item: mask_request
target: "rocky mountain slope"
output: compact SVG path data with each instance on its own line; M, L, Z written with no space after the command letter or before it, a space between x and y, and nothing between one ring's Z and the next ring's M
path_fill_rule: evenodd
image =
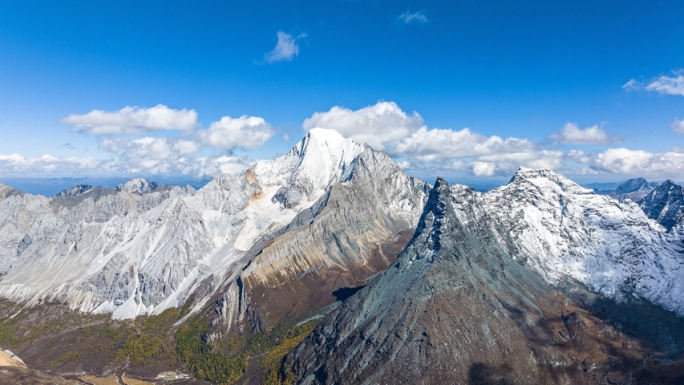
M641 298L684 316L684 250L680 234L669 232L661 225L647 217L638 205L630 201L617 202L609 197L596 194L549 170L534 170L521 168L507 185L483 194L462 185L451 185L453 203L458 217L467 226L480 226L483 222L493 231L512 257L540 274L552 285L559 285L568 280L576 280L608 298L620 301L632 298Z
M464 223L453 203L451 191L445 181L438 179L423 213L413 239L392 266L325 319L285 360L280 375L301 384L450 383L547 383L570 384L612 381L628 383L631 372L640 366L644 358L637 345L613 328L574 306L570 300L556 291L538 274L524 267L510 256L511 237L494 229L484 221Z
M138 178L112 189L77 187L52 198L15 193L3 187L4 197L0 204L0 296L31 305L52 300L67 302L72 308L87 312L112 313L115 318L128 318L143 314L157 314L170 307L182 305L206 280L216 289L227 279L232 279L240 261L264 241L309 225L312 219L325 213L325 206L334 203L346 210L365 211L360 207L350 207L338 194L350 184L368 187L362 192L352 190L352 194L374 194L367 219L378 220L378 226L368 224L358 232L365 240L339 241L340 247L356 250L355 261L341 261L339 256L322 254L300 266L303 270L293 268L285 279L325 265L353 269L357 264L369 264L364 258L386 241L393 243L399 232L414 227L424 204L426 184L406 176L386 154L378 153L330 130L314 129L287 154L272 161L259 161L243 175L222 175L200 189L160 186ZM280 256L301 248L327 247L323 241L318 245L305 244L288 246L290 251L278 249L288 242L281 241L269 248ZM252 270L253 282L266 283L271 272ZM365 275L375 274L392 261L385 260L378 265L364 270ZM254 266L270 265L279 258L261 258ZM280 265L274 265L270 271L281 275Z
M675 184L670 180L668 180L652 191L639 202L641 207L648 217L655 220L668 230L672 230L675 227L679 227L684 224L684 189L679 185Z
M184 365L172 355L176 330L193 329L198 345L232 360L245 352L250 341L265 338L275 329L282 331L311 316L333 311L313 344L300 349L287 366L304 379L326 383L339 374L343 378L391 379L399 363L419 362L427 371L410 370L406 378L451 381L584 381L591 378L623 381L635 360L644 360L635 343L595 317L576 293L607 300L599 312L625 303L622 313L633 319L636 300L658 319L644 318L636 327L651 323L670 354L684 351L684 322L683 232L677 229L681 221L681 191L664 183L639 204L594 193L551 171L520 169L508 185L483 193L461 185L429 184L406 175L388 155L344 138L332 130L313 129L287 154L270 161L259 161L243 175L222 175L200 189L163 186L139 178L110 189L80 185L47 199L0 185L0 295L20 304L8 305L6 320L23 307L38 318L55 306L42 304L57 300L87 318L93 313L124 319L153 314L164 321L164 330L155 330L169 347L155 365ZM29 352L38 369L70 352L69 339L93 325L71 325L68 334L43 335L37 344L29 343L32 332L24 330L31 322L24 319L0 338L20 338L18 355ZM85 359L65 362L64 367L109 370L120 365ZM114 341L104 329L100 339L122 350L125 336ZM111 321L112 325L137 324L140 319ZM252 348L254 363L266 351ZM113 355L104 347L91 357ZM339 300L367 285L343 304ZM459 354L463 360L448 360L448 354ZM172 320L162 311L174 307Z
M403 249L410 238L422 211L430 185L405 175L387 154L376 152L366 147L341 183L335 184L310 208L302 212L285 228L264 246L241 273L245 305L249 308L253 325L270 319L269 325L286 317L301 317L313 308L325 306L336 301L333 294L338 288L363 286L369 278L385 270ZM236 308L239 302L233 301Z

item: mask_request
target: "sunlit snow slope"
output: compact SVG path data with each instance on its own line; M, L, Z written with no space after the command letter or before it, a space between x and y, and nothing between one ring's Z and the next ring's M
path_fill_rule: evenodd
M499 234L500 242L505 245L513 256L541 274L552 285L568 278L582 282L594 290L610 298L620 300L630 296L648 300L680 315L684 315L684 252L681 233L670 231L648 217L638 205L629 200L621 202L582 187L566 178L549 170L535 170L520 168L509 184L485 193L480 193L465 186L455 184L451 186L453 202L460 220L464 223L485 222Z
M259 236L287 225L302 210L309 207L347 172L364 147L331 130L313 129L287 154L272 161L259 161L243 175L222 175L199 190L177 187L152 190L146 180L135 179L114 189L75 190L68 199L63 196L50 198L17 193L2 186L3 198L0 207L0 296L31 303L55 299L68 302L73 308L96 313L113 312L114 317L126 318L160 311L183 302L202 279L227 269L251 247Z

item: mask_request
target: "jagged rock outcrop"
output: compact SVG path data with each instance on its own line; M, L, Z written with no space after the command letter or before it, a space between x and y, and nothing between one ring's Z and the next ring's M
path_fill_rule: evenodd
M413 239L388 270L377 277L333 312L296 348L286 357L281 373L301 384L374 384L378 383L407 384L484 383L573 384L607 380L628 383L630 370L639 367L643 358L636 345L613 328L576 307L565 297L549 286L539 274L524 267L510 256L507 245L498 241L507 235L495 231L485 222L463 224L453 206L451 192L445 181L438 179L426 205Z
M652 191L639 202L641 207L648 217L655 220L668 230L680 226L684 223L684 189L670 180L668 180Z

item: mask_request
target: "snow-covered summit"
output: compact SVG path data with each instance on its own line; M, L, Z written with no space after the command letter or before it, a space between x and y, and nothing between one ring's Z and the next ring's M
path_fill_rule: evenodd
M657 221L670 231L676 227L680 227L684 225L684 188L676 184L671 180L667 180L659 186L654 189L639 202L641 207L648 217Z
M371 149L344 138L334 130L313 129L287 154L270 161L259 161L243 175L221 175L198 190L160 185L139 177L109 190L96 187L89 191L73 191L77 195L48 198L28 194L21 199L8 199L0 203L0 296L18 301L34 303L44 299L60 300L79 310L98 313L111 312L118 318L128 318L160 311L183 303L205 278L221 277L262 237L286 226L301 212L310 207L334 185L349 176L360 154L371 158L380 156ZM378 179L395 178L397 191L413 191L412 179L398 171L400 179L396 179L390 168L372 171L365 177L373 179L376 173L388 172ZM407 211L409 223L419 201L409 194L387 202L387 211L399 207ZM382 164L393 161L387 157Z
M117 188L123 191L130 193L141 194L154 191L160 186L157 183L148 181L147 179L141 178L133 178L124 184L120 184Z
M630 201L619 202L605 195L599 195L550 170L520 169L509 184L485 193L480 193L465 186L451 185L452 197L459 217L464 223L485 221L498 232L501 242L513 251L513 255L526 265L542 274L550 284L557 284L568 278L577 280L610 298L621 299L631 296L643 298L684 316L684 252L681 235L670 233L654 220L648 218L637 204Z
M593 190L581 186L575 182L549 169L533 169L522 167L521 166L512 178L508 185L500 187L501 189L511 188L507 186L523 184L526 183L540 187L544 186L557 185L559 189L570 190L574 193L585 194L595 194Z
M330 184L341 180L344 174L349 171L353 162L365 148L361 145L348 138L346 139L335 130L319 128L314 128L308 132L304 138L293 147L289 153L273 160L260 160L247 172L248 176L253 177L262 185L278 185L282 186L273 198L274 202L280 202L284 207L291 208L303 202L312 202L319 198Z

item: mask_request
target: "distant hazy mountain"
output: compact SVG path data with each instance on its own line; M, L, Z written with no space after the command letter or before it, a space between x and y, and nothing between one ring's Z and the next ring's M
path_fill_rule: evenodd
M639 201L659 185L657 182L649 182L643 178L636 178L634 179L630 179L622 183L614 189L608 190L599 190L597 193L610 196L618 201L622 201L626 199L629 199L635 202Z
M0 177L0 183L7 185L19 190L35 195L43 195L47 197L51 197L65 190L68 190L78 185L84 185L99 186L105 188L114 187L121 184L125 184L131 177L94 177L72 178L35 178L13 177ZM202 187L211 180L175 177L154 176L154 180L158 183L165 185L170 184L181 186L190 185L197 189Z

